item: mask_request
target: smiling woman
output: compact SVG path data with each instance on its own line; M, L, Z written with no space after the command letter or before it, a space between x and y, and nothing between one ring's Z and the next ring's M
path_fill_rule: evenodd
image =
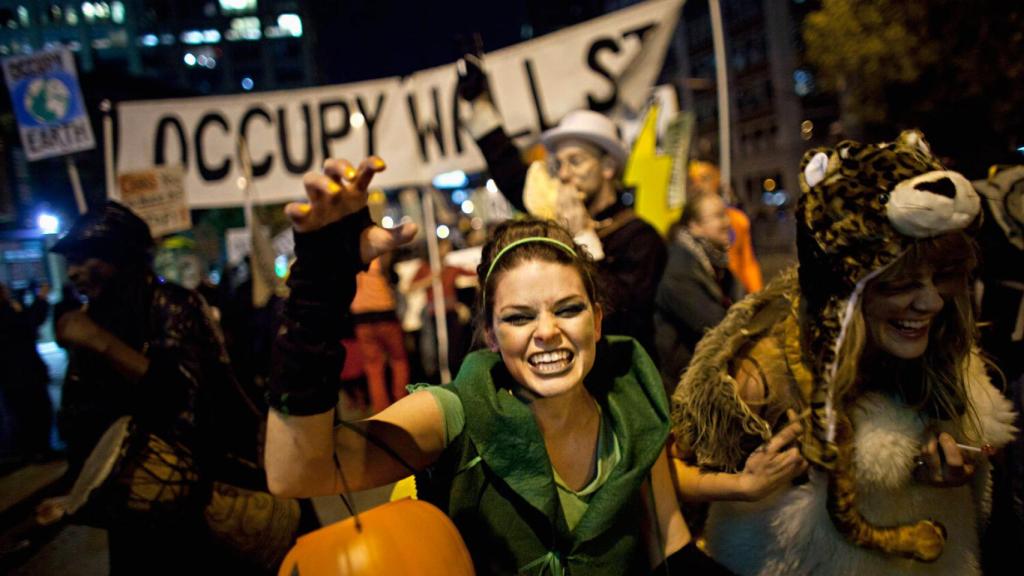
M422 387L371 418L333 431L333 409L337 399L335 363L324 361L325 342L334 345L329 309L345 309L347 276L375 254L370 237L392 238L389 232L370 226L362 209L370 176L384 165L367 162L357 171L345 162L329 161L323 174L308 174L305 180L311 205L289 209L298 230L287 325L276 343L284 364L273 382L267 437L268 483L277 493L307 496L342 492L343 480L353 491L383 485L405 477L414 469L418 498L437 506L453 520L472 557L478 574L643 574L660 565L684 572L717 573L693 545L675 497L667 455L668 409L658 372L641 346L628 337L601 337L602 316L592 260L563 227L545 220L525 219L497 225L484 249L477 273L480 287L478 337L489 348L469 354L452 384Z
M969 310L967 278L976 261L971 241L964 234L956 233L915 244L900 260L880 274L878 278L866 286L864 299L863 312L870 347L895 357L907 360L921 357L929 346L929 334L946 335L945 341L970 330L970 319L962 316ZM947 357L964 351L949 350L950 342L939 341L934 349L943 348L938 354Z
M738 574L979 574L978 526L984 525L990 507L988 446L1002 447L1014 434L1012 406L989 381L984 360L974 346L976 335L968 279L976 261L969 233L980 208L976 192L965 178L942 167L919 132L907 130L896 141L868 145L846 140L832 149L808 150L801 166L802 195L797 211L798 267L731 308L723 321L703 338L673 397L681 496L712 501L704 533L710 554Z

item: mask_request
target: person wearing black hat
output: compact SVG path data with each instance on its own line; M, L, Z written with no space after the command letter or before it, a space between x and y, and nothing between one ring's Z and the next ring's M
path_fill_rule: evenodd
M153 241L147 224L123 205L109 201L102 208L83 215L51 250L66 257L69 280L87 301L82 309L65 312L56 325L57 341L69 350L70 359L58 421L68 447L69 469L67 478L74 479L103 433L121 416L130 415L138 428L190 451L205 494L221 480L256 491L266 487L256 464L261 412L236 384L219 330L204 300L195 292L156 277L152 268ZM111 573L177 572L202 550L225 556L208 562L222 563L234 573L243 568L209 538L203 511L209 499L200 498L193 512L167 519L153 517L140 526L114 523L109 529ZM172 553L189 550L189 555Z

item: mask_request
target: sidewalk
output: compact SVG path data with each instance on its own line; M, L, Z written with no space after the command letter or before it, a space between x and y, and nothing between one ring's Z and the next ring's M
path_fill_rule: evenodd
M60 479L67 469L67 463L63 460L45 463L31 463L0 477L0 518L5 518L7 514L15 512L17 508L30 500Z

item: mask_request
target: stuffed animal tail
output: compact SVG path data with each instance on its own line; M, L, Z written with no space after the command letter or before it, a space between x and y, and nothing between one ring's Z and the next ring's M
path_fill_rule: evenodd
M827 500L827 508L832 521L839 532L850 542L858 546L879 550L885 554L898 555L925 562L935 561L942 553L946 538L946 529L941 523L925 520L910 524L887 527L874 526L860 514L857 508L856 491L852 468L853 447L851 440L851 427L848 419L840 418L837 427L838 458L829 474L829 486Z

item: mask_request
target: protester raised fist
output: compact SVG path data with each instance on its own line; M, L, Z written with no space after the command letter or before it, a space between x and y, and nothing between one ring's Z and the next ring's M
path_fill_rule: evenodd
M488 77L483 69L483 62L479 55L473 54L467 54L458 60L456 67L458 76L457 89L458 96L465 101L472 102L483 96L489 99L490 93Z

